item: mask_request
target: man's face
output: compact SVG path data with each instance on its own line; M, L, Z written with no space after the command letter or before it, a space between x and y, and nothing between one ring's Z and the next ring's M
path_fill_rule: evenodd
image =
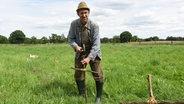
M86 24L88 20L89 12L88 10L80 10L78 13L78 15L80 18L81 23L84 25Z

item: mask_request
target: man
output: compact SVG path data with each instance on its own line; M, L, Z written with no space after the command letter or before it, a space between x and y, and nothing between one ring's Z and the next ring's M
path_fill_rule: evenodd
M77 11L77 14L79 17L80 18L73 21L72 21L69 32L68 37L68 39L69 43L76 53L75 60L75 67L76 69L80 69L85 68L87 64L89 64L91 68L92 71L97 73L92 73L94 79L96 83L96 89L97 95L96 93L96 98L95 102L98 104L102 103L101 102L101 98L103 86L103 73L100 65L101 57L102 59L100 48L100 41L99 30L99 26L89 19L88 18L88 17L90 13L90 9L85 2L80 2L76 11ZM80 95L84 96L85 94L85 72L80 70L75 70L75 72L74 76L77 86L78 90Z

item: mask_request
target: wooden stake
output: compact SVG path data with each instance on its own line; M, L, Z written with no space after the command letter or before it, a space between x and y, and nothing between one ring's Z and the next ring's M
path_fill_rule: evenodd
M84 71L85 84L85 103L87 104L88 102L87 93L86 80L86 73L85 72L87 71ZM82 55L82 60L85 59L85 55ZM83 69L85 69L86 65L84 63L83 65ZM84 50L85 52L85 48L83 48ZM85 45L82 46L85 47Z
M152 88L151 75L149 74L147 78L148 82L149 92L149 98L147 102L147 104L157 104L157 102L154 97L153 94Z

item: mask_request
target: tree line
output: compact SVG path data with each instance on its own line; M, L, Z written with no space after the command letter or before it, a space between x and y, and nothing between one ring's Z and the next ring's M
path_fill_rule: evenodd
M44 36L40 39L38 39L34 36L33 36L30 38L26 37L26 35L20 30L16 30L12 32L8 38L2 35L0 35L0 44L38 44L55 43L66 43L68 42L67 39L64 34L59 35L55 34L50 34L52 35L48 37L50 38L48 38ZM112 37L114 38L109 38L105 37L100 39L101 41L101 43L122 43L142 41L160 41L158 40L165 41L163 40L172 41L184 41L184 37L176 37L170 36L165 39L159 39L159 37L157 36L150 37L148 38L142 39L135 35L132 35L129 31L125 31L123 32L119 35L116 35Z
M125 31L123 32L119 35L115 36L112 37L114 38L110 38L110 39L106 37L102 38L101 37L101 42L104 43L121 43L134 42L149 41L184 41L184 37L177 37L169 36L165 39L159 39L159 37L157 36L155 36L143 39L138 37L139 36L133 35L128 31Z
M0 44L39 44L54 43L66 43L67 41L67 39L64 35L64 34L59 35L55 34L50 34L52 35L48 37L50 38L48 38L44 36L40 39L38 39L34 36L33 36L30 38L26 37L26 35L20 30L16 30L10 34L9 38L6 37L2 35L0 35Z

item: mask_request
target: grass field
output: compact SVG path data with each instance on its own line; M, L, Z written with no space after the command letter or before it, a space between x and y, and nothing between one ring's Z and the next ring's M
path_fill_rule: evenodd
M69 68L73 66L74 52L68 44L49 44L47 45L0 45L0 104L84 104L84 99L77 96L78 92L76 86L73 75L74 71ZM146 78L148 74L152 74L152 79L153 93L157 101L158 100L184 100L184 45L144 45L122 44L102 44L101 47L103 58L101 62L105 77L105 82L103 92L103 104L119 104L120 102L137 101L145 101L149 98L148 87L148 83ZM87 87L89 104L93 104L95 97L95 84L93 79L91 73L87 73ZM35 59L30 59L29 56L31 54L38 55L39 57ZM86 68L89 69L89 66Z

